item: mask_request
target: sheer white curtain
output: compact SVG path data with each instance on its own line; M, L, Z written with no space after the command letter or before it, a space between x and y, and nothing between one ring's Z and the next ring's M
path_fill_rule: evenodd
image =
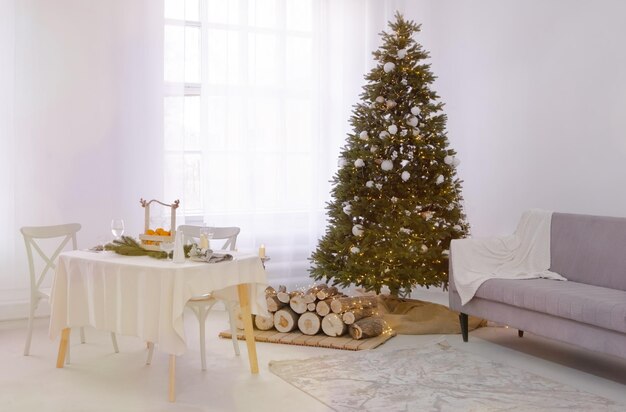
M325 228L325 202L329 200L330 180L336 169L338 153L345 139L351 107L357 101L364 75L371 65L370 53L378 46L378 34L402 2L394 1L264 0L217 0L176 2L166 0L165 5L165 195L167 199L180 197L186 220L211 225L234 225L242 228L238 244L241 249L255 250L263 243L272 259L267 269L272 282L305 285L308 281L308 258Z

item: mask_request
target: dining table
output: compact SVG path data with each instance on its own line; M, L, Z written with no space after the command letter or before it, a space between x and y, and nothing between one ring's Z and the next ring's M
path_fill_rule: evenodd
M169 354L169 380L168 399L173 402L176 397L175 381L176 357L184 354L187 348L183 319L184 308L190 298L207 294L225 301L239 301L251 373L258 374L258 363L251 314L267 315L265 293L267 279L262 260L258 255L236 251L221 251L231 255L233 259L215 263L187 260L183 263L175 263L171 260L159 259L148 256L127 256L108 251L73 250L60 254L54 278L50 301L51 309L49 335L54 341L60 337L56 368L63 368L71 328L88 326L122 335L136 336L146 342L154 343L160 351Z

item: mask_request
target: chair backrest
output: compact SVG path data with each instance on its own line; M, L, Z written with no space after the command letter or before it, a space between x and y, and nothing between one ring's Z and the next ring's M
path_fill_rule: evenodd
M177 228L183 234L185 243L189 240L199 239L203 232L208 232L214 234L210 240L225 240L225 242L220 249L225 250L235 250L236 246L237 237L240 232L240 227L213 227L189 225L182 225Z
M81 229L81 225L77 223L71 223L62 225L31 227L22 227L20 230L24 238L26 248L29 267L31 288L31 293L35 293L40 287L45 278L48 271L56 268L55 260L71 240L72 250L77 249L77 244L76 233ZM49 255L45 253L37 242L39 239L52 239L60 237L58 247ZM34 260L33 249L37 252L45 264L44 268L38 276L35 272L35 264Z

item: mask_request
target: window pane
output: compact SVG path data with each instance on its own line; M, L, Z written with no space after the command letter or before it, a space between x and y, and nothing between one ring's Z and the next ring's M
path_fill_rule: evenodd
M185 56L185 35L184 28L181 26L165 25L164 32L164 73L165 81L172 82L183 82L185 73L185 64L184 60Z
M208 21L213 23L232 24L237 24L239 21L239 0L208 0L207 5Z
M183 149L183 143L184 129L183 125L184 113L184 104L182 96L178 96L174 97L164 97L164 148L166 151L181 150Z
M230 151L243 150L246 148L241 131L242 127L242 123L246 117L245 110L241 103L241 99L234 97L224 97L220 96L207 98L207 111L206 116L208 133L209 151Z
M200 28L196 27L186 27L185 30L185 73L185 82L200 83L201 55L200 57L201 49L201 36Z
M282 209L299 209L306 208L311 202L310 197L313 192L304 182L311 182L312 167L311 162L310 155L308 154L291 154L283 156L284 168L285 173L281 177L284 184L283 190L284 197L282 200Z
M285 54L286 56L286 81L289 86L294 87L309 89L312 81L312 40L309 38L291 37L287 37Z
M164 5L164 14L165 18L183 20L185 15L185 5L184 1L178 0L165 0Z
M259 151L266 152L273 152L282 150L281 128L282 124L279 115L280 111L279 100L276 98L251 98L248 102L248 116L247 114L248 125L246 138L249 145Z
M278 82L279 74L279 65L277 45L278 39L277 35L265 34L249 34L249 83L256 85L274 85Z
M239 73L240 65L239 52L240 34L233 30L228 30L210 29L207 34L208 64L207 72L208 74L208 81L212 84L237 84L239 81Z
M250 0L248 4L248 14L249 24L252 26L268 28L277 28L277 0Z
M199 21L199 0L164 0L164 18L169 19Z
M185 19L189 21L199 21L199 14L200 16L199 9L199 0L185 0Z
M288 30L308 31L312 31L312 4L311 0L286 0L286 26Z
M185 202L181 205L185 212L196 213L202 210L202 163L200 154L193 154L176 152L166 154L164 164L164 194L166 199L185 199Z
M306 153L310 151L312 147L311 141L312 139L312 109L310 100L306 99L287 99L285 107L285 146L287 150L294 152L301 152Z
M173 96L164 98L164 147L166 151L195 150L199 150L201 146L200 141L200 96Z

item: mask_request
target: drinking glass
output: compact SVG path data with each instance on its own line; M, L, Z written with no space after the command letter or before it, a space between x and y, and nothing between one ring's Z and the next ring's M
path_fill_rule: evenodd
M111 231L113 235L116 239L119 239L124 233L125 228L124 221L125 220L119 219L113 219L111 222Z

